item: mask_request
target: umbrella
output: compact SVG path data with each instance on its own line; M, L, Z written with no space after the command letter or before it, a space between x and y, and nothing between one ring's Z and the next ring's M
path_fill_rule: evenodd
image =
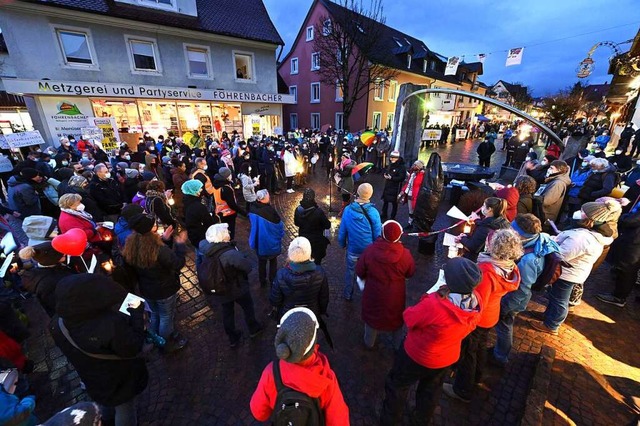
M358 173L364 174L366 172L372 167L373 167L373 163L367 162L362 162L364 163L357 164L352 170L352 176Z
M373 142L375 139L376 135L373 131L368 131L361 134L360 139L365 146L369 146L373 144Z

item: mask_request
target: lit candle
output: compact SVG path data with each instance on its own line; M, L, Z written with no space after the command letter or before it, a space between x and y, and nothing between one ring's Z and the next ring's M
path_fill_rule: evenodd
M113 268L113 265L111 260L107 262L103 262L101 266L107 273L111 273Z
M173 206L175 204L175 200L174 202L173 198L171 198L168 200L168 204L171 206Z
M471 227L469 223L466 223L463 228L463 233L467 234L471 231Z

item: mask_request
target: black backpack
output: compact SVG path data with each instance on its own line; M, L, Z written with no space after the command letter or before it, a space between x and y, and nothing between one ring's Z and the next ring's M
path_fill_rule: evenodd
M280 360L273 361L273 373L277 392L277 396L272 417L272 424L275 426L321 426L325 424L323 413L320 407L319 400L301 392L285 386L282 381L280 370Z
M211 256L204 255L202 262L197 268L198 283L201 289L207 294L226 295L229 290L229 284L225 275L224 270L220 262L220 258L222 254L230 250L235 250L234 245L230 245L217 251Z

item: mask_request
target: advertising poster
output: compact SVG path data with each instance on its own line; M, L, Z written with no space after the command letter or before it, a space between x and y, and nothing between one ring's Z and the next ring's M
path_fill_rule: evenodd
M77 141L82 137L82 128L87 127L88 119L93 117L93 111L89 99L70 97L66 98L60 97L40 97L39 100L43 110L46 123L54 140L53 143L55 147L59 146L59 139L66 136L73 135Z

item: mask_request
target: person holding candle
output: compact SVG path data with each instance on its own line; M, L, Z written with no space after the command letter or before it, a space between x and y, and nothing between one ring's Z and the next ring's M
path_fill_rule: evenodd
M495 197L489 197L484 202L481 209L481 216L472 214L475 224L475 228L472 234L468 235L464 233L457 236L455 240L463 245L464 257L474 261L478 258L478 254L483 250L487 236L493 231L510 228L510 223L505 217L507 206L506 200Z

